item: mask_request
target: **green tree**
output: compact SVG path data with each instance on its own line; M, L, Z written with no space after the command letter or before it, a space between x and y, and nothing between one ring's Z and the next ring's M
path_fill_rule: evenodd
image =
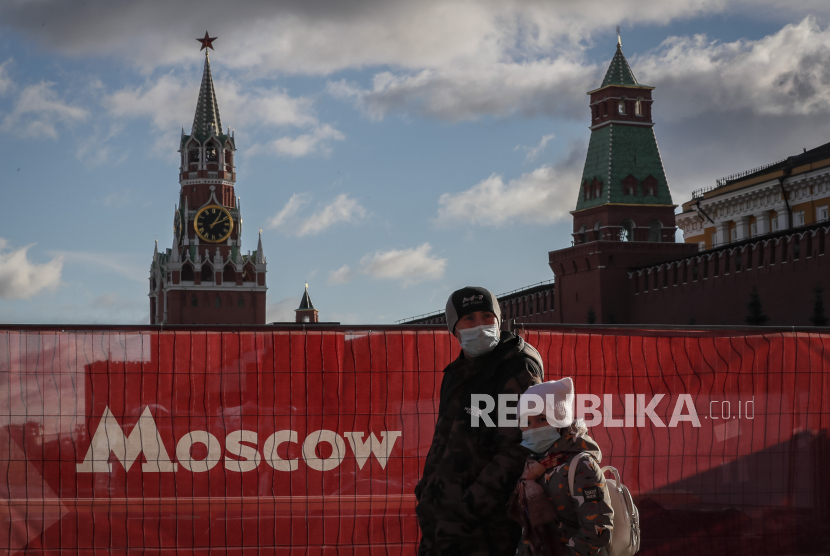
M769 317L763 311L761 301L757 291L757 287L754 286L750 295L750 300L747 304L748 314L745 318L745 323L749 325L759 326L763 326L769 321Z
M595 324L596 322L596 315L594 311L593 307L590 307L588 311L587 318L587 323L590 324Z
M812 315L810 318L810 322L815 326L827 326L830 319L826 316L823 298L823 293L824 289L819 283L813 290L815 296Z

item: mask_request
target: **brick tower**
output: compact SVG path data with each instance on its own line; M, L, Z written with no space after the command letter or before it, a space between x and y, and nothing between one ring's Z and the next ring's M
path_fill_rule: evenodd
M206 32L205 38L199 40L206 52L202 81L190 135L182 133L179 152L181 156L179 202L174 211L173 247L159 253L157 241L150 270L150 324L264 324L266 300L266 260L263 253L261 231L256 252L243 254L241 241L242 223L240 202L234 191L236 176L234 162L235 138L229 129L223 133L207 52L213 40Z
M591 116L591 135L576 207L573 212L573 247L550 252L549 263L556 277L555 298L555 322L585 323L589 313L596 316L596 323L626 323L628 318L628 273L631 269L675 258L697 248L675 243L675 209L654 133L652 117L652 87L639 84L622 52L621 43L618 39L617 49L600 87L589 92Z

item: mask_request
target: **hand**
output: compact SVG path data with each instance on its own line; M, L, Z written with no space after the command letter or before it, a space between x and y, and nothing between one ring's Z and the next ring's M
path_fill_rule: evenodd
M228 219L226 215L222 220L219 220L219 217L216 218L218 219L214 221L210 226L212 228L216 225L225 221Z

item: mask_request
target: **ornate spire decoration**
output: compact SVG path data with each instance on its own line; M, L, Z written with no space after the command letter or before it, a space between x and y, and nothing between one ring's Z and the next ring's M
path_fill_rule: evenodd
M621 40L620 27L619 24L616 28L616 30L618 37L618 46L622 47L621 46Z
M206 50L206 55L204 68L197 105L192 128L191 134L197 138L203 140L210 136L212 132L221 135L222 127L210 66L209 57ZM207 32L204 39L198 39L202 44L202 49L208 48L213 49L212 42L217 37L209 38Z
M256 256L256 261L255 259L256 264L261 264L265 262L264 258L262 242L262 231L260 228L259 233L259 237ZM307 290L307 283L306 288Z

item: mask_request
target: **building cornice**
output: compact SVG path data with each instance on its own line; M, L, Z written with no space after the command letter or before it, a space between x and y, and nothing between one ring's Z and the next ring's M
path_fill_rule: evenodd
M612 124L617 125L625 125L643 127L653 127L655 123L651 122L639 122L627 120L609 120L589 127L590 130L593 131Z

